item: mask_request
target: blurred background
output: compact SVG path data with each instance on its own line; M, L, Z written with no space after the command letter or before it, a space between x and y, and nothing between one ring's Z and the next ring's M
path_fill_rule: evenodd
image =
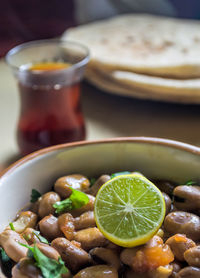
M20 107L20 103L15 80L3 57L13 46L29 41L41 39L60 37L69 27L75 26L100 19L108 18L117 14L130 13L147 13L181 18L196 19L200 19L200 0L147 0L58 0L0 0L1 5L0 14L0 60L0 162L0 168L4 168L19 157L15 134ZM198 105L167 103L147 100L143 100L108 94L94 87L86 82L82 83L82 104L84 115L86 121L87 137L89 140L123 136L151 136L169 138L197 145L200 145L200 132L198 127L200 119L200 110Z
M200 0L140 0L88 0L41 0L31 0L27 1L23 0L1 0L0 19L0 55L3 56L12 47L23 42L38 39L50 38L59 36L69 27L88 22L109 17L117 14L134 12L139 13L149 13L177 17L199 19L200 17Z

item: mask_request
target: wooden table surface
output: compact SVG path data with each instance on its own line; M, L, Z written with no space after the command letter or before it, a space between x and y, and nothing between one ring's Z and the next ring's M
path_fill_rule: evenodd
M101 91L86 83L83 83L82 90L82 105L86 123L87 133L88 140L125 136L150 136L174 139L188 143L200 145L200 105L189 105L165 103L142 100L112 95ZM0 62L0 168L8 165L19 157L15 136L15 132L20 106L16 84L11 72L8 68L3 59Z

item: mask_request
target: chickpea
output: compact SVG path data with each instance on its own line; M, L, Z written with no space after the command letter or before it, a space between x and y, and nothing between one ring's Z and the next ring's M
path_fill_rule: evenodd
M184 261L184 252L190 248L196 246L195 242L188 238L184 235L180 234L177 234L167 239L167 241L165 243L169 245L176 259L180 261Z
M67 198L71 195L72 191L70 187L71 187L74 189L79 190L85 192L87 191L90 185L90 183L88 179L84 176L79 174L74 174L66 176L65 176L58 179L55 183L54 189L63 199Z
M71 214L70 213L66 213L61 215L58 217L58 224L60 229L68 240L72 240L74 238L75 230L74 224L74 220Z
M40 219L39 226L40 230L43 236L49 240L52 240L56 238L57 237L62 236L62 232L60 230L58 223L58 219L54 216L50 214L51 215L44 217L41 221Z
M13 225L16 232L21 233L27 228L34 228L37 222L37 218L38 218L36 214L30 211L22 211L16 221L13 222Z
M26 256L27 250L27 248L23 246L22 246L18 243L27 244L26 240L19 234L16 232L12 230L7 230L9 229L5 230L0 234L0 244L4 249L6 253L10 258L16 262L19 262L20 259Z
M87 194L89 198L89 202L85 205L80 208L76 209L75 209L69 212L74 216L72 217L77 217L84 213L85 212L89 211L93 211L94 209L94 207L95 197L91 195Z
M74 218L74 222L75 228L76 230L80 230L82 229L94 227L96 226L96 222L94 216L94 212L92 211L88 211L80 215L80 217L78 217Z
M80 242L83 249L85 250L89 250L95 247L100 247L105 246L105 245L107 242L106 238L103 235L99 230L99 229L95 227L93 228L89 228L82 230L79 231L75 234L74 239L79 242Z
M194 214L181 211L175 211L177 212L172 212L168 214L165 218L164 223L165 230L171 234L179 233L184 234L189 238L195 241L200 239L200 217Z
M74 277L75 278L110 278L118 278L118 274L116 270L116 269L113 268L109 266L105 265L98 265L94 266L88 267L79 271Z
M54 239L51 244L51 246L57 250L61 256L63 260L70 269L71 271L75 272L79 270L82 267L87 266L90 261L90 257L88 253L81 248L78 247L65 238L63 238L59 237L59 238Z
M200 246L196 246L194 247L193 247L185 251L184 256L185 259L188 264L195 267L200 267Z
M175 197L175 201L174 203L175 205L178 209L188 211L192 211L200 209L200 187L198 186L193 186L181 185L183 186L178 186L174 189L173 194ZM182 199L184 201L178 202L180 201L176 200L176 197L178 197Z
M50 214L54 214L55 212L55 210L52 205L61 200L59 195L57 193L53 192L49 192L43 195L41 200L39 204L38 213L41 218L42 218Z

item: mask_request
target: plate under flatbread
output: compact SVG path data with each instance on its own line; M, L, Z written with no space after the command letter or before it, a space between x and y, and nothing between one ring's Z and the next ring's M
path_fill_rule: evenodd
M86 74L86 78L95 86L105 91L113 94L117 94L123 96L135 97L139 98L164 101L171 102L183 103L200 104L200 79L182 80L178 80L155 77L148 76L126 72L119 71L105 72L95 68L95 69L88 68Z

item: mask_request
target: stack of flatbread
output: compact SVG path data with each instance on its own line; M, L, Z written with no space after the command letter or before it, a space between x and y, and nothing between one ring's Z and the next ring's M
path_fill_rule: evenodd
M68 30L63 34L63 39L79 42L85 45L90 49L91 59L87 69L86 78L94 85L108 92L128 96L167 101L189 103L200 103L200 22L192 20L184 20L140 14L128 14L80 26Z

